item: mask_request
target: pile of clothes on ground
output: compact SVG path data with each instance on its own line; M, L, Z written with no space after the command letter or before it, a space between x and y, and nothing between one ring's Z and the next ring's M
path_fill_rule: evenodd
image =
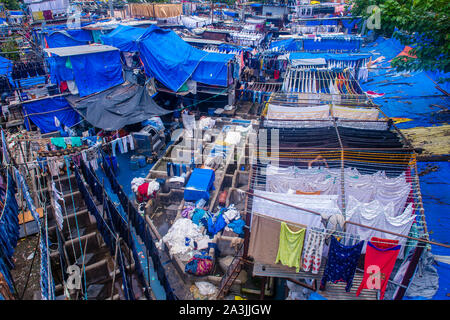
M166 235L161 239L169 246L171 255L177 255L181 261L186 262L185 268L185 272L197 276L202 276L210 274L213 270L215 257L219 255L217 244L216 236L224 230L230 230L242 237L244 233L243 229L245 222L241 217L239 211L235 208L233 204L227 207L221 208L215 214L204 209L205 201L201 199L195 203L187 202L181 214L183 216L173 224Z

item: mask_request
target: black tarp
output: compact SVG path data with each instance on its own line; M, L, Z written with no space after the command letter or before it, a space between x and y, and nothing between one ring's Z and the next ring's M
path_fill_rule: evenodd
M119 85L104 91L85 98L81 98L77 95L66 97L71 106L76 110L90 123L94 126L108 131L117 130L122 128L127 125L141 122L155 116L162 116L173 111L164 109L156 104L143 86L128 83L128 84Z

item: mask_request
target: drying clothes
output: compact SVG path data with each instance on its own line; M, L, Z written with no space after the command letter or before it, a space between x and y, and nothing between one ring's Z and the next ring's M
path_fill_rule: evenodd
M355 245L351 246L344 246L333 236L332 236L329 250L327 263L324 272L322 279L321 278L320 290L325 290L326 282L330 281L334 283L341 282L346 282L346 291L349 292L353 282L354 274L356 270L357 264L361 254L361 250L364 243L365 242L361 241Z
M131 135L126 136L128 137L128 141L130 145L130 150L134 150L135 149L133 136Z
M82 141L80 137L71 137L70 140L71 138L71 143L72 147L78 147L82 145Z
M116 139L118 142L120 153L124 154L122 153L124 153L124 148L123 143L121 138Z
M98 169L98 164L97 159L92 159L94 160L90 160L89 162L91 166L91 167L94 171Z
M118 140L120 139L116 139L112 141L111 142L112 154L115 158L116 156L116 147L118 143Z
M327 105L314 106L304 107L289 107L269 104L267 114L267 119L284 119L293 120L316 119L330 119L330 107Z
M375 200L379 200L384 206L393 201L394 209L394 216L401 214L411 190L411 186L408 182L404 173L394 178L387 177L385 171L378 171L373 174L362 174L355 168L345 168L344 173L346 204L350 202L350 195L359 201L366 203ZM274 166L268 164L266 174L266 191L281 193L287 193L289 189L305 192L312 192L321 191L321 195L336 195L341 193L341 170L322 168L300 169L296 167L292 167L288 170Z
M281 223L275 220L258 216L252 216L252 221L250 231L250 238L248 254L256 261L264 264L273 265L278 252L278 244L280 235Z
M279 247L275 263L281 262L281 263L290 267L296 267L296 272L300 272L300 262L303 245L305 234L306 229L300 229L297 231L292 231L285 222L282 222L280 232Z
M128 140L127 136L125 137L124 137L121 139L123 147L124 153L127 153L128 151Z
M332 109L333 116L339 118L349 119L366 120L378 120L379 112L377 109L373 108L364 108L366 109L360 108L356 108L342 107L334 106Z
M410 203L401 215L395 216L394 211L393 202L385 206L377 200L372 201L368 203L363 203L350 196L346 213L346 220L365 225L400 234L406 236L408 235L415 218L413 214L413 203ZM357 226L352 224L347 224L347 232L353 234L359 235L361 239L368 240L374 237L387 238L405 243L406 242L405 238L387 233L374 230ZM364 246L363 251L364 254L367 246ZM404 247L402 247L401 254L403 254Z
M64 148L62 149L66 149L67 145L66 146L65 138L61 138L57 137L59 138L51 138L50 140L53 145L57 147Z
M54 160L48 160L48 167L50 172L52 176L58 176L59 174L60 169L62 166L62 161Z
M87 156L86 151L82 151L81 154L82 158L85 163L87 163Z
M286 194L267 192L259 190L255 190L254 193L256 196L253 200L252 215L263 215L295 224L305 225L309 227L321 227L321 220L322 218L326 219L335 214L341 214L341 211L337 205L338 195L308 195ZM303 211L277 203L257 197L262 196L266 198L275 200L303 208L315 211L322 215L318 215Z
M362 289L376 289L380 290L380 300L383 300L387 284L392 271L395 265L396 260L400 250L400 245L398 245L398 240L383 239L381 238L373 237L368 243L365 257L364 272L364 277L356 293L358 297Z
M302 269L306 272L310 271L314 274L318 274L321 263L323 250L325 239L325 234L311 229L308 232L307 239L306 243L304 247Z
M55 217L60 231L64 230L63 229L63 218L61 205L57 202L60 201L64 201L62 192L58 190L57 189L55 183L56 182L52 182L52 189L53 195L54 209Z

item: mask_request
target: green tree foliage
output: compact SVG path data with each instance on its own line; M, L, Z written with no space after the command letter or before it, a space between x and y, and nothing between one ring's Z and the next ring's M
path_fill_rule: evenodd
M20 10L20 5L18 1L16 0L3 0L0 2L2 2L7 10Z
M371 5L377 5L381 11L381 22L380 29L375 31L383 36L396 38L404 45L413 47L410 53L418 58L400 57L392 60L392 66L397 68L398 71L407 71L424 70L450 72L450 0L353 0L352 14L362 16L367 18L372 14L367 12L367 8Z
M2 57L6 58L10 60L15 61L19 60L19 53L15 52L18 51L18 47L17 43L14 38L9 38L8 40L1 45L1 51L7 53L3 54L2 53Z

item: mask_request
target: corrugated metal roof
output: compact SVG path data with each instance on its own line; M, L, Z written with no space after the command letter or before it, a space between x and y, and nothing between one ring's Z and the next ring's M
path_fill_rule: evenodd
M65 47L53 48L45 48L44 51L48 53L54 54L62 57L66 56L70 56L95 53L111 51L118 50L118 48L111 46L107 45L95 44L85 45Z

